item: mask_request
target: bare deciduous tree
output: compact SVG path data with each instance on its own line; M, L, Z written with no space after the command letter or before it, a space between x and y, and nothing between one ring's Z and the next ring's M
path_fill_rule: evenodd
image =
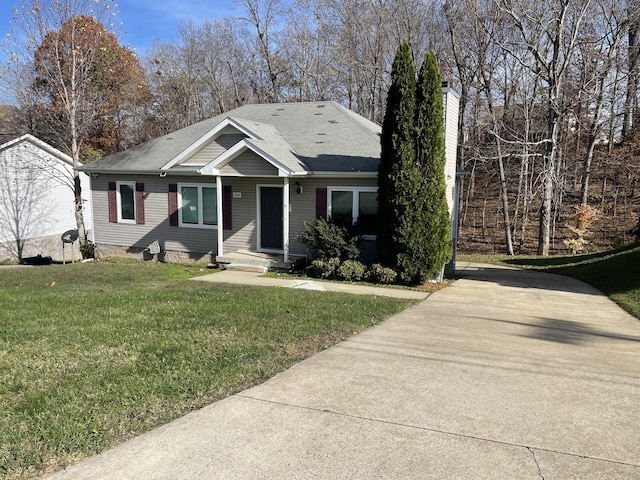
M10 67L16 79L26 72L25 67L31 64L33 69L27 79L13 85L15 100L34 100L23 91L33 86L35 81L46 82L45 94L48 98L37 99L38 104L22 106L36 108L43 113L51 112L47 119L54 131L60 132L64 141L63 147L73 159L76 221L81 241L87 241L83 215L82 191L78 168L81 163L81 147L89 132L96 111L90 88L91 83L99 80L100 70L97 66L100 49L103 44L102 34L92 35L86 34L84 17L109 27L113 24L116 5L114 0L22 0L20 6L14 9L14 20L21 30L12 37L10 44ZM59 108L49 110L46 106L53 99Z
M548 255L550 250L553 200L560 149L561 126L564 112L562 101L563 90L566 74L576 48L578 35L591 0L555 0L551 2L514 2L503 0L497 0L497 6L511 18L515 29L519 32L522 41L535 59L535 63L530 67L533 73L540 76L546 84L547 133L543 172L544 176L539 222L538 255ZM509 44L502 47L511 51Z

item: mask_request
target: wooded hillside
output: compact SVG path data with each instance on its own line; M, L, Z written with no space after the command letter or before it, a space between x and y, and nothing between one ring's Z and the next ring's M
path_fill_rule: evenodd
M598 210L598 215L586 231L584 237L589 243L584 246L584 251L592 251L621 246L635 241L640 205L640 183L637 173L640 169L640 148L635 141L628 145L616 145L610 153L607 145L599 147L596 152L597 164L593 170L588 204ZM458 251L466 253L507 253L503 223L503 207L497 161L491 159L473 158L468 165L469 176L463 180ZM528 166L515 156L505 161L505 174L514 250L514 254L536 254L538 246L539 195L541 170L540 165ZM561 180L561 185L553 208L551 253L565 254L572 253L572 249L563 243L577 237L568 227L575 225L573 218L580 203L581 156L573 156L574 164L565 167Z

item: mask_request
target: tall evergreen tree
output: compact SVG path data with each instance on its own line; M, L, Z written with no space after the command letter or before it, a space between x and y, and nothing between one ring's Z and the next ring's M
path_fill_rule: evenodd
M412 188L406 181L413 164L414 156L414 134L415 96L416 82L414 66L409 45L405 40L399 45L392 67L391 84L388 93L385 114L382 126L381 139L381 158L378 175L378 232L377 239L379 255L383 264L396 268L400 240L398 229L413 200L408 190Z
M437 277L451 254L450 223L445 193L446 189L444 175L444 135L441 81L433 54L427 56L417 84L409 45L404 41L399 47L393 64L391 86L389 90L381 138L381 159L378 178L378 250L382 262L397 271L400 280L408 284L416 284Z
M442 80L439 73L435 54L429 51L426 55L418 77L416 97L416 163L424 178L424 192L419 195L424 211L424 244L420 255L425 256L420 263L427 266L425 274L430 278L436 278L443 267L452 257L451 222L446 196L445 163L446 163L445 146Z

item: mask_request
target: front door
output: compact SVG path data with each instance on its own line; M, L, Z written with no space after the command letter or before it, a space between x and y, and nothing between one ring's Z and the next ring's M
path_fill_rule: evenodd
M262 186L260 189L260 233L260 248L266 250L283 250L283 187L278 187Z

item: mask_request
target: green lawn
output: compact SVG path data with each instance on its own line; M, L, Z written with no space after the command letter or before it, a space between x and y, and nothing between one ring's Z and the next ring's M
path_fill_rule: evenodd
M32 478L51 472L164 423L197 408L261 382L301 360L407 307L413 302L398 299L275 288L232 286L188 281L189 277L203 273L200 268L152 263L95 263L0 270L0 478Z
M458 260L501 264L523 268L542 270L569 276L579 279L595 287L608 296L626 310L640 319L640 245L636 244L628 247L582 255L578 255L543 257L519 256L514 257L502 256L460 255Z

